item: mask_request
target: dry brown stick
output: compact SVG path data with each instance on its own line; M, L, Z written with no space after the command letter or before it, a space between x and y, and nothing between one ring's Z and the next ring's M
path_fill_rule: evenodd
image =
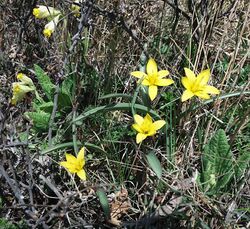
M50 148L52 144L52 133L54 121L56 114L58 106L58 97L59 95L61 82L64 75L64 71L69 61L70 56L72 55L73 51L77 44L81 36L82 31L85 26L87 26L88 22L88 18L92 9L91 6L89 6L84 14L83 9L83 5L81 8L81 16L79 24L77 33L73 36L72 40L72 44L69 49L68 52L68 53L65 57L63 62L63 66L59 76L59 78L56 83L56 87L54 97L53 104L53 108L49 123L48 140L48 144Z
M8 175L1 162L0 165L0 172L5 179L6 181L9 185L12 191L19 202L20 204L24 205L25 203L23 199L24 199L23 194L22 196L21 191L18 187L16 183L17 182L12 182L10 177Z

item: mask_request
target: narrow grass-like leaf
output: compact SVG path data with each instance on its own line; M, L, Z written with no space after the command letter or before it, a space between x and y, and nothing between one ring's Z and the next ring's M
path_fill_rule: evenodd
M156 174L159 179L161 178L162 174L162 169L161 164L157 157L156 156L153 152L149 152L151 153L146 154L147 161L149 165Z
M110 209L108 201L106 194L103 189L98 189L96 192L97 195L99 199L101 205L103 209L105 215L107 219L110 218Z
M56 145L52 147L46 149L41 152L41 154L47 154L54 151L62 149L74 147L74 143L72 142L66 142L68 143L64 143ZM77 146L81 147L84 146L87 148L96 152L104 153L104 154L106 153L103 149L98 146L95 145L91 143L84 143L84 144L78 141L77 144Z
M103 112L104 113L110 111L118 110L125 111L130 111L131 109L131 104L129 103L119 103L117 104L109 105L97 107L93 109L89 110L85 112L81 115L77 117L72 121L74 122L78 122L92 115ZM147 114L145 113L149 113L152 117L157 119L161 119L160 117L154 110L150 109L149 109L145 106L138 104L134 104L134 108L138 111Z
M109 94L99 97L99 99L103 99L116 98L124 98L129 100L130 102L133 98L133 96L121 93L111 93L113 94Z

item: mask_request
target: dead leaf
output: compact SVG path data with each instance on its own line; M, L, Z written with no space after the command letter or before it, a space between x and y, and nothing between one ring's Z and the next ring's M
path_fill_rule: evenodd
M115 198L112 201L110 209L111 211L110 217L111 215L110 222L110 223L114 225L119 226L121 225L121 221L119 220L123 215L127 213L131 206L130 202L128 198L128 191L124 188L123 188L115 194Z

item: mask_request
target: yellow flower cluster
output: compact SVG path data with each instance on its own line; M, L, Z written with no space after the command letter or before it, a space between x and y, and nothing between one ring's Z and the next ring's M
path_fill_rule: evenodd
M43 32L44 36L48 38L50 37L55 30L60 18L61 14L61 12L52 7L50 7L39 5L38 7L33 9L33 15L38 19L48 19L49 22L45 25Z
M196 96L202 99L209 99L211 94L218 94L221 92L216 88L207 84L209 80L211 74L209 69L204 70L196 76L194 72L188 68L184 68L185 74L181 81L186 90L183 93L181 100L183 102L195 96ZM148 87L148 94L152 102L157 96L159 86L169 86L175 82L171 79L165 79L165 77L169 75L169 70L162 70L158 71L157 65L154 59L150 58L146 66L146 73L141 71L134 71L130 74L135 77L140 79L141 84ZM157 130L161 129L165 124L165 120L159 120L155 122L152 121L152 118L148 113L144 118L136 114L134 117L135 122L132 126L138 133L136 137L136 142L139 143L141 142L149 136L155 135Z
M40 5L37 6L37 7L33 9L33 15L38 19L47 19L48 21L48 22L45 26L43 32L44 36L48 38L51 37L52 33L56 30L57 25L62 14L61 11L58 10L52 7ZM82 3L82 0L75 0L73 4L71 6L71 10L74 15L74 16L79 17L81 8L79 5Z
M16 82L12 83L12 87L13 95L11 100L11 104L13 105L16 105L16 103L22 100L26 95L29 92L35 91L36 89L33 82L29 77L22 73L18 73L16 78L22 82Z

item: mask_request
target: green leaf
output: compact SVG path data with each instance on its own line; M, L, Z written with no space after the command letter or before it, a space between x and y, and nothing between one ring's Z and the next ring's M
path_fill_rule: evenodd
M52 101L53 92L55 88L55 86L52 82L50 78L44 71L41 67L35 64L34 67L36 76L37 76L39 83L41 86L47 98L51 101Z
M203 183L204 190L209 191L209 194L217 193L226 187L229 183L232 178L233 172L233 155L230 149L226 135L224 130L219 129L211 139L209 143L205 146L204 151L202 158L202 162L203 166L201 177L201 183Z
M50 113L47 113L42 111L39 111L35 112L27 112L26 111L25 116L32 120L34 127L38 129L40 131L48 130L48 126L50 118Z
M68 143L64 143L56 145L52 147L46 149L41 152L42 156L44 154L47 154L54 151L67 148L69 147L73 147L74 145L74 143L72 142L66 142ZM106 153L102 148L91 143L82 143L78 141L77 144L77 146L82 147L80 146L85 146L87 148L96 152L98 152L106 154Z
M249 167L250 159L250 154L248 150L245 150L241 151L239 156L236 162L235 169L235 175L237 180L241 178L245 172L248 167Z
M161 179L162 173L162 169L161 164L157 157L156 156L153 152L149 152L151 153L146 154L147 161L149 165L156 174L159 179Z
M98 189L96 192L97 195L99 199L101 205L103 209L104 213L106 217L106 218L110 218L110 209L107 197L103 189Z
M74 75L70 75L72 76L68 76L62 83L61 89L59 94L58 103L59 108L70 107L71 107L74 94L75 83L75 79Z
M47 102L37 103L33 103L33 109L36 111L43 111L47 113L51 113L53 108L53 102L51 101Z
M93 109L89 110L85 112L81 115L77 117L73 121L73 122L77 122L81 121L90 116L98 113L112 111L117 110L130 111L131 109L131 104L129 103L117 103L119 104L114 104L103 106L97 107ZM153 110L148 108L145 106L138 104L134 104L134 108L143 113L149 113L152 117L157 119L161 119L159 115Z
M102 99L117 98L121 98L128 99L130 102L133 98L133 96L121 93L114 93L110 94L107 94L98 98L98 99Z

